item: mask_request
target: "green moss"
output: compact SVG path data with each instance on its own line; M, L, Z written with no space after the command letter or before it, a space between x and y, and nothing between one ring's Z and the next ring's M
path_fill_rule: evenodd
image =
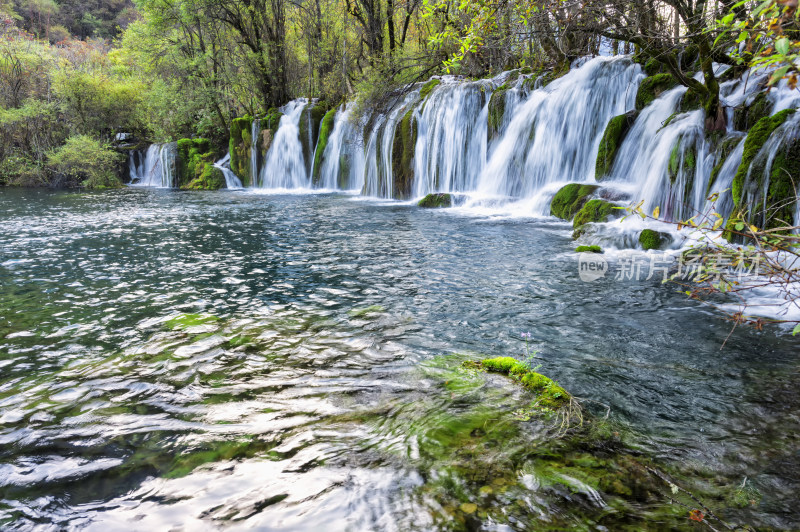
M165 322L166 327L173 330L178 330L200 325L208 324L217 322L219 319L215 316L207 314L182 314Z
M587 223L603 222L616 212L615 205L607 201L599 199L592 199L585 203L583 207L577 212L573 220L573 227L576 229Z
M654 250L661 249L669 240L669 236L663 233L649 229L643 229L639 236L639 242L644 250Z
M488 105L488 140L490 141L498 137L502 128L504 121L506 94L509 88L508 85L503 85L493 92Z
M202 175L205 170L207 164L213 164L216 154L211 150L210 141L200 138L198 139L181 139L177 141L177 157L178 187L185 188L188 184Z
M433 89L442 82L438 79L431 79L423 85L420 91L419 95L422 100L426 99Z
M745 141L742 160L733 181L731 193L736 206L741 206L745 182L751 164L754 160L764 144L772 133L795 111L788 109L778 113L774 116L761 118L749 131ZM754 175L753 178L760 180L762 175Z
M313 185L319 185L321 168L323 160L323 156L331 133L333 129L337 110L335 108L326 112L321 122L318 140L316 146L314 158L312 181Z
M579 246L574 250L578 253L603 253L602 247L595 245L582 245L584 246Z
M452 206L452 197L450 194L442 193L433 193L426 196L418 202L418 207L429 208L443 208Z
M324 102L308 103L302 111L299 123L299 136L307 169L307 172L311 173L312 162L315 162L315 148L318 142L319 138L321 124L328 110Z
M743 105L734 110L733 127L738 131L746 131L763 118L768 117L772 108L772 104L767 97L766 92L760 92L749 105Z
M606 128L600 144L596 161L595 172L595 180L600 181L607 176L611 169L617 152L628 132L635 122L638 112L633 111L628 113L614 117L609 122Z
M651 58L644 63L643 68L644 72L649 76L652 76L663 72L664 66L660 61Z
M683 113L704 108L703 107L703 97L695 91L691 89L688 89L681 98L679 106L679 111Z
M587 201L588 197L596 191L599 187L596 185L584 185L576 183L572 183L563 187L556 193L551 202L551 213L552 215L565 220L571 220Z
M499 357L490 359L485 359L480 362L480 367L484 370L508 375L520 382L525 388L539 395L535 403L536 407L551 410L556 410L569 404L571 397L564 389L549 378L536 372L530 371L527 365L511 357Z
M727 159L738 144L741 139L736 137L726 137L720 142L716 144L712 151L716 156L716 163L711 172L707 189L706 194L709 194L713 187L719 174Z
M636 110L642 110L664 92L672 88L677 84L673 77L669 74L664 73L654 75L644 79L641 83L637 92L636 99Z
M231 120L229 145L230 159L230 165L231 169L240 179L245 187L250 186L252 182L252 176L250 174L250 152L252 145L251 135L253 119L250 115L243 117Z
M392 151L392 168L393 184L392 197L398 199L409 199L414 176L413 161L417 138L417 126L412 106L405 114L396 127Z
M180 188L187 190L217 190L225 187L225 178L223 172L218 168L209 163L206 163L203 171L200 176L194 179L182 187Z

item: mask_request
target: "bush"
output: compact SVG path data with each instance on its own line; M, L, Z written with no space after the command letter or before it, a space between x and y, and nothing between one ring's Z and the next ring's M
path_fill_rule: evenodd
M115 169L123 156L115 152L91 137L83 135L69 137L63 146L50 153L47 158L47 166L54 177L52 184L56 186L83 186L96 189L119 187L123 184L115 174Z

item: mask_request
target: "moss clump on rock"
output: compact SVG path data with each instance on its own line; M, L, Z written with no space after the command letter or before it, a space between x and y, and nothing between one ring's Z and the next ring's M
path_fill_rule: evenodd
M668 234L649 229L643 229L639 236L639 242L644 250L657 250L668 244L671 239Z
M305 163L307 172L311 173L312 162L315 162L315 147L319 139L320 127L328 109L324 102L308 103L302 111L299 123L299 136L301 143Z
M225 178L223 172L218 168L209 163L205 165L205 167L200 176L194 179L182 187L180 187L186 190L217 190L225 187Z
M751 164L769 137L795 110L788 109L778 113L774 116L761 118L749 131L745 141L742 159L741 163L734 178L731 192L735 206L741 206L745 184ZM761 175L753 175L755 179L760 181ZM761 172L753 172L757 174Z
M411 195L411 189L414 177L413 160L417 137L417 125L414 115L414 109L410 108L405 114L396 127L392 151L393 190L391 196L397 199L408 199Z
M576 229L588 223L604 222L617 211L614 204L601 199L592 199L585 203L583 207L577 212L573 220L573 227Z
M428 208L443 208L452 206L452 198L451 194L443 193L433 193L427 195L417 203L419 207Z
M606 128L599 147L595 170L595 177L597 181L600 181L608 175L612 167L617 152L629 130L633 125L638 115L638 111L632 111L624 114L616 116L610 120Z
M488 105L488 140L490 141L496 138L499 134L502 128L504 121L506 98L506 94L509 89L508 84L504 84L493 92Z
M319 185L323 156L328 143L329 138L334 126L336 111L335 107L326 112L321 122L318 139L314 156L314 160L312 182L315 185Z
M536 402L537 406L555 410L570 405L571 397L569 393L551 379L541 374L531 371L527 365L511 357L498 357L490 359L485 359L478 363L479 367L487 371L499 373L510 376L519 382L530 391L536 392L539 396Z
M423 101L431 93L433 89L442 82L438 79L434 78L425 83L420 90L419 96Z
M551 202L551 214L566 221L572 220L575 215L583 206L586 202L589 196L595 192L599 187L596 185L584 185L577 183L572 183L563 187L556 193Z
M211 151L210 142L206 139L180 139L177 143L177 158L178 188L185 188L188 184L202 175L207 166L212 165L215 159L215 153Z
M686 173L695 170L697 162L697 151L694 143L689 144L681 151L683 142L682 138L679 138L673 146L668 164L668 175L671 183L674 184L682 167ZM688 190L690 190L693 179L687 179L687 184Z
M602 247L595 245L582 245L584 246L579 246L574 250L578 253L603 253Z
M642 110L664 92L672 88L677 84L675 80L670 74L664 73L654 75L644 79L641 83L637 92L636 99L636 110Z
M734 128L738 131L746 131L752 127L763 118L768 117L772 108L772 104L769 100L765 92L760 92L749 105L744 105L734 110L733 121Z
M683 113L695 110L703 109L703 97L695 91L691 89L688 89L681 98L679 106L679 111Z
M230 168L240 179L245 187L251 184L253 176L250 175L250 152L252 144L252 130L253 118L248 115L243 117L234 119L231 122L229 143L230 161Z

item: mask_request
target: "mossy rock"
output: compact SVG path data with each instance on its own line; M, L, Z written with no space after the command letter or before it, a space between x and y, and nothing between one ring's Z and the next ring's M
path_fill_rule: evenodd
M778 113L774 116L761 118L749 131L745 141L742 159L741 163L734 178L731 191L734 203L738 207L742 207L742 201L747 178L750 166L769 137L775 130L787 120L789 116L795 112L793 109L787 109ZM760 172L753 172L753 177L756 186L760 185L762 177Z
M680 136L672 147L668 164L668 174L671 184L675 183L681 168L688 174L696 169L697 162L697 151L695 143L691 143L687 146L683 147L683 152L681 152L684 140ZM687 179L687 184L690 186L694 179Z
M772 105L767 96L766 92L760 92L749 105L744 104L734 110L733 121L733 127L738 131L746 131L755 125L759 121L764 118L769 116L771 111Z
M204 172L206 165L214 162L216 155L211 149L210 140L199 138L197 139L181 139L177 141L177 184L179 188L184 188L192 181L200 176Z
M568 221L573 219L575 215L584 205L588 199L599 187L596 185L588 185L576 183L572 183L563 187L556 193L551 202L551 215Z
M583 245L578 247L574 250L578 253L595 253L602 254L603 252L602 247L595 245Z
M413 161L417 138L417 125L412 106L405 114L396 127L392 151L392 160L393 184L392 197L398 199L407 199L411 196L414 174Z
M569 393L551 379L541 374L531 371L528 365L511 357L499 357L483 360L478 364L481 369L510 376L529 390L539 395L535 403L538 407L550 410L556 410L569 405L572 399Z
M503 85L493 92L488 105L488 140L491 141L499 136L503 126L506 101L506 94L509 89L508 85Z
M452 198L451 194L443 193L434 193L426 195L422 200L418 201L418 206L424 208L444 208L452 206Z
M644 71L647 76L653 76L664 72L664 65L659 61L655 59L651 58L646 61L642 67Z
M318 142L321 123L328 110L324 102L308 103L304 108L301 114L299 124L299 136L302 148L307 174L311 174L312 162L315 162L315 148Z
M248 115L243 117L234 119L231 122L229 143L230 161L230 168L239 178L242 182L243 186L247 187L251 185L254 176L251 176L250 163L252 140L252 131L253 117Z
M607 221L609 217L621 212L620 210L615 208L615 205L607 201L600 199L591 199L585 203L581 209L576 213L573 222L573 227L577 229L587 223L594 223Z
M643 229L638 238L640 244L644 250L657 250L661 249L670 243L672 239L669 234L649 229Z
M695 110L703 109L703 96L692 89L688 89L681 98L680 103L678 108L680 113L683 113Z
M722 141L714 144L715 148L711 150L717 157L716 162L711 172L707 189L705 194L709 194L713 187L719 174L727 159L742 139L738 137L725 137Z
M654 75L644 79L641 83L637 92L636 99L636 110L640 111L650 104L664 92L676 86L678 82L669 74L664 73Z
M595 177L597 181L602 181L609 173L613 165L614 159L628 132L630 130L638 116L638 111L631 111L631 112L613 117L609 122L606 128L599 146L595 169Z
M323 161L323 156L329 140L330 135L333 130L337 109L333 108L326 112L321 121L318 138L315 151L313 169L312 182L315 186L319 186L321 175L321 169Z
M419 96L421 100L426 99L436 86L438 86L441 82L441 80L435 78L430 80L423 85L420 90Z
M200 176L194 179L182 187L181 188L185 190L217 190L225 187L226 183L224 173L218 168L209 163L206 163Z

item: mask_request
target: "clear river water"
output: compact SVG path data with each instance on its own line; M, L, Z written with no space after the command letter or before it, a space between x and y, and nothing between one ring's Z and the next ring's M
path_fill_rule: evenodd
M547 219L486 217L453 210L431 211L398 202L371 200L342 194L268 195L237 191L190 193L165 190L130 189L95 193L1 190L0 198L0 526L5 529L172 530L549 530L694 529L676 495L640 464L663 471L730 523L789 529L800 529L800 417L800 366L796 339L776 329L731 328L715 311L688 299L676 286L652 280L581 282L569 224ZM555 433L545 417L524 413L531 395L506 377L465 370L461 363L491 356L527 356L521 332L530 332L540 370L583 401L585 423L606 435L571 439Z

